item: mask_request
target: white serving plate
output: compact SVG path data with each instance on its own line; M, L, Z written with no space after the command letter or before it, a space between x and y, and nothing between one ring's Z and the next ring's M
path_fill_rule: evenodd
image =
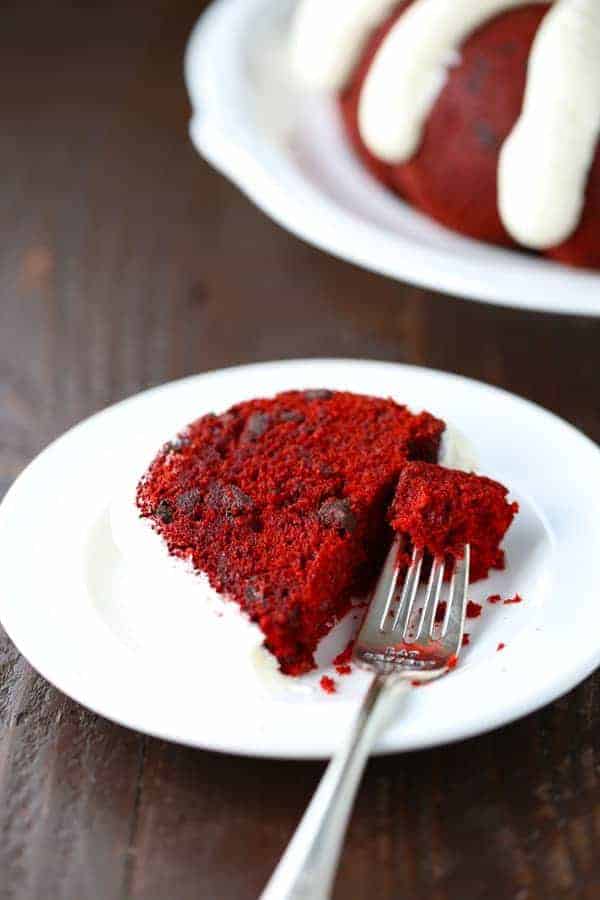
M341 258L387 276L475 300L550 312L600 315L600 273L573 269L529 254L503 249L462 237L424 217L378 184L353 156L343 134L333 97L305 97L286 74L285 41L294 0L215 0L196 25L186 50L185 75L193 109L190 130L192 141L203 156L232 181L264 212L297 236Z
M566 692L594 669L600 660L600 517L600 454L597 447L573 427L537 406L499 389L453 375L397 364L344 360L307 360L238 367L196 376L141 393L86 420L52 444L19 477L0 506L0 546L2 550L0 620L15 644L41 674L75 700L110 719L143 732L198 747L255 756L313 758L331 755L350 722L367 682L363 672L340 678L330 669L290 681L289 689L265 690L257 679L242 677L227 652L228 626L224 617L222 662L203 650L202 635L196 628L195 596L147 598L134 587L122 591L120 560L107 529L107 510L117 484L131 461L132 447L143 445L148 455L187 422L210 410L219 411L238 401L291 388L328 387L392 397L416 409L426 408L455 424L475 446L482 471L507 483L522 508L505 541L509 568L472 587L471 598L484 603L484 615L466 623L472 643L462 651L458 669L429 687L410 690L403 713L380 738L377 753L411 750L465 738L499 726L528 713ZM510 606L485 604L488 594L511 596L518 590L525 602ZM339 692L329 697L317 685L324 671L337 677Z

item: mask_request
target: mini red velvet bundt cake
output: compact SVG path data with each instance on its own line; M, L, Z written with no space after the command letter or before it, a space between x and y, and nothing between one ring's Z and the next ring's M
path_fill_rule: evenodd
M292 59L299 78L316 87L338 90L346 130L355 149L375 176L416 207L449 228L481 240L540 251L549 257L577 266L600 268L600 4L595 0L557 0L553 3L512 0L372 0L346 0L345 5L300 0L292 33Z
M445 423L425 412L416 415L391 400L325 390L290 391L272 398L239 403L224 414L203 416L160 451L137 487L137 507L164 539L171 554L190 560L195 569L206 573L213 588L237 603L264 632L266 646L277 658L284 673L295 675L313 668L316 644L348 610L353 596L363 595L372 587L392 537L387 512L403 470L413 461L435 464ZM494 509L507 506L499 486L482 478L479 495L489 515L476 523L489 535L472 535L474 544L486 548L479 571L501 563L499 513ZM439 480L448 496L448 478ZM397 500L394 514L401 515Z

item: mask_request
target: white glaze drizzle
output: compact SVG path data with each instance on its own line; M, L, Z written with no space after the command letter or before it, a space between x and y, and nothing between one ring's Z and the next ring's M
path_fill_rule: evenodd
M307 87L325 90L338 90L343 87L358 60L369 35L391 12L398 4L398 0L302 0L297 7L292 24L290 47L291 68L295 77Z
M522 5L523 0L416 0L398 20L386 36L373 61L364 83L359 104L359 125L362 138L371 152L383 161L394 163L406 161L415 153L421 141L424 125L447 79L448 69L460 61L460 46L473 31L498 14Z
M561 0L546 16L536 36L529 61L526 91L521 116L501 149L498 174L499 208L503 224L516 241L533 249L543 249L559 244L570 236L579 223L585 200L585 192L589 170L593 161L600 133L600 2L596 0Z
M555 0L554 7L545 17L536 35L529 64L523 112L501 150L498 175L499 211L506 229L519 244L542 250L568 239L579 223L585 199L585 186L600 134L600 0ZM405 162L417 151L426 121L447 79L449 68L460 60L460 46L473 31L500 13L531 3L543 3L549 0L415 0L390 30L376 54L363 85L359 106L359 129L364 143L375 156L389 163ZM291 52L294 70L306 85L332 91L342 88L356 64L370 34L397 5L396 0L303 0L297 10L292 31Z

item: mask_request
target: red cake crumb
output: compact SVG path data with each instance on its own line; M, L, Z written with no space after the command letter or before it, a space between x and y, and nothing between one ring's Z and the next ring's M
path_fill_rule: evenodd
M477 618L481 615L482 609L482 605L477 603L473 601L468 601L466 611L466 617L472 619Z
M506 645L502 642L500 642L497 647L497 651L500 651L504 649Z
M337 690L336 682L330 677L325 675L320 678L320 685L323 691L329 694L334 694Z
M504 554L499 545L518 510L518 504L506 502L507 488L492 479L421 462L405 465L401 472L390 515L393 528L409 535L414 546L427 549L432 555L458 558L461 554L465 543L469 543L471 548L470 581L474 582L487 576L491 568L504 568Z
M462 639L462 646L468 646L470 643L470 634L468 633L464 633Z
M446 601L440 601L436 609L435 616L435 623L440 624L444 619L446 613L447 605Z
M141 515L150 519L167 544L170 553L190 560L195 568L206 573L214 590L237 602L265 633L265 645L277 658L284 674L297 675L314 668L313 652L319 641L350 608L351 597L365 595L372 587L392 537L385 514L402 468L411 460L436 461L444 423L425 412L416 414L390 400L319 389L286 392L272 399L258 399L236 405L222 415L207 415L191 424L177 439L164 446L137 487L137 502Z
M518 593L513 596L514 597L508 598L503 601L504 605L515 604L523 602L523 599Z
M348 664L342 664L335 667L338 674L342 676L349 675L352 671L352 667Z
M487 602L491 604L495 604L500 603L502 599L500 594L496 594L488 596L487 601Z
M351 661L355 640L351 639L344 650L340 653L334 658L333 663L336 666L342 666L347 664Z
M452 655L448 660L447 667L450 671L450 669L454 669L457 665L458 661L458 657L456 655Z

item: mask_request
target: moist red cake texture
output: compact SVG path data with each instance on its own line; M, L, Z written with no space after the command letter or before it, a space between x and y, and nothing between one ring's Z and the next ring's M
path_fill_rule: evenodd
M518 509L518 504L506 502L507 489L499 483L483 476L446 469L440 466L419 462L406 464L400 475L397 488L390 512L391 523L395 530L409 535L413 546L424 549L433 555L460 557L466 543L470 543L470 582L486 577L491 568L504 569L504 552L499 546Z
M450 228L478 239L498 244L516 246L500 221L497 199L497 173L500 148L520 115L524 95L527 67L532 45L540 24L551 4L536 3L507 11L490 20L470 35L461 48L460 62L450 68L446 82L426 122L422 141L415 155L404 163L392 165L382 163L369 152L359 135L358 108L362 87L376 52L390 29L412 3L402 3L372 35L354 72L340 97L341 109L350 141L361 158L377 178L420 210ZM600 147L594 159L588 179L585 205L579 226L566 242L545 251L546 255L572 265L600 268Z
M425 412L416 414L390 400L326 390L289 391L270 399L259 399L239 404L221 415L207 415L194 422L173 441L165 444L138 485L136 501L140 512L163 537L171 554L191 561L195 569L206 573L213 588L237 603L263 631L267 648L276 656L283 672L294 676L314 668L313 653L319 641L348 610L353 597L365 594L372 586L393 535L387 513L399 481L407 488L403 474L416 460L429 465L433 473L444 472L436 464L444 423ZM475 573L502 562L501 550L495 552L482 536L472 535L478 548L486 547ZM499 504L506 491L487 479L481 480L501 490L489 489ZM480 494L491 516L493 504L482 487ZM448 495L454 473L449 473L442 483ZM399 513L398 494L393 508Z

